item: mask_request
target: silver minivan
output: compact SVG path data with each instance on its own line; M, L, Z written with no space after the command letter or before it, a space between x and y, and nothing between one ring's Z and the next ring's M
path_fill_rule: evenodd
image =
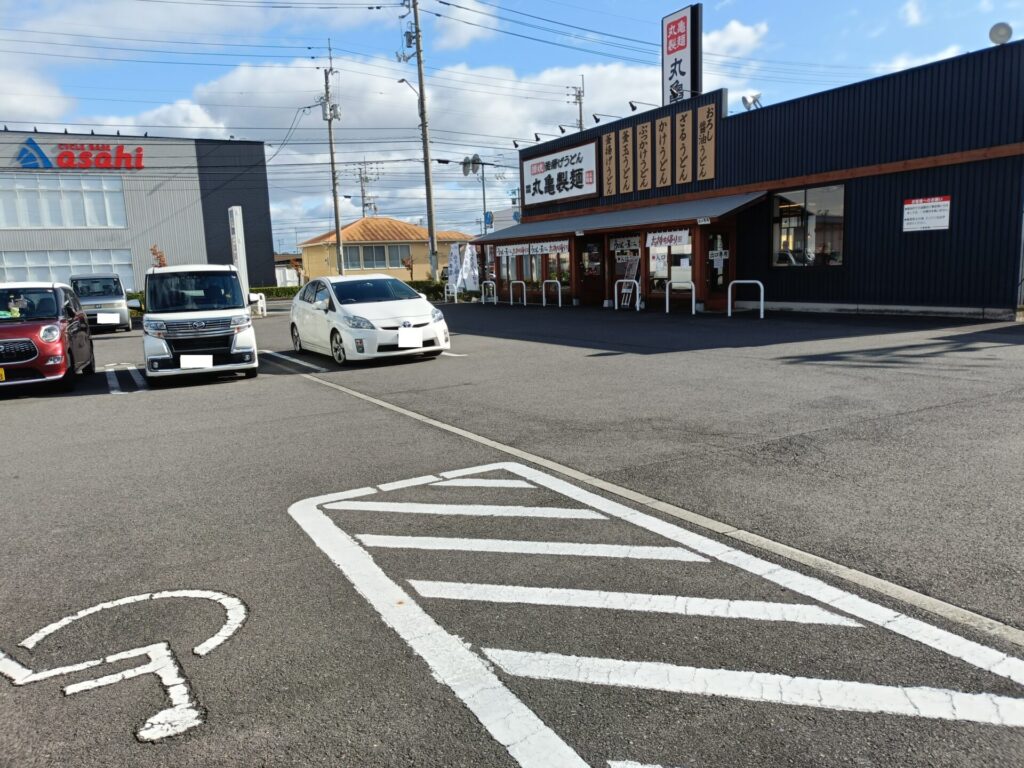
M118 275L114 273L71 274L69 281L78 296L87 316L90 326L99 329L132 330L132 322L126 294Z

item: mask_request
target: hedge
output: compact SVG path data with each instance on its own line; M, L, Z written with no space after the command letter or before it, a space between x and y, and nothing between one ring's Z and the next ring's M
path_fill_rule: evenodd
M263 293L267 299L278 298L282 298L291 299L298 293L302 286L269 286L265 287L250 287L250 293Z

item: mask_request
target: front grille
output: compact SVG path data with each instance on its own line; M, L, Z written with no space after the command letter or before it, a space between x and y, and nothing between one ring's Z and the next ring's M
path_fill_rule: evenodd
M33 359L38 355L38 351L33 342L25 339L8 341L0 340L0 363L16 363L25 362Z
M234 334L203 337L166 339L173 355L188 354L229 354L231 351Z
M399 330L400 326L380 326L381 330L395 331ZM428 326L429 322L420 323L414 324L410 327L416 328L420 328Z
M396 344L382 344L377 346L377 353L397 352L399 351L408 352L419 348L400 347ZM436 341L432 340L424 340L423 344L423 348L428 348L436 346Z
M231 328L231 317L203 320L175 321L166 321L166 337L200 337L223 333Z

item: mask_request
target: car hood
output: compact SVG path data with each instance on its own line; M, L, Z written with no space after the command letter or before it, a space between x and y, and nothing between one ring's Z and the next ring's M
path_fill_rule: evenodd
M430 320L433 306L424 299L413 299L396 301L374 302L341 305L338 310L338 314L359 316L378 324L390 321L400 322L406 320L419 322Z

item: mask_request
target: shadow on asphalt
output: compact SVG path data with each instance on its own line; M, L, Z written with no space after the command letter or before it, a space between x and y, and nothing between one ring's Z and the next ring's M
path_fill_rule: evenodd
M723 313L694 315L674 309L672 314L651 310L638 312L584 307L552 308L470 304L446 304L443 310L452 333L559 345L597 350L592 358L622 354L660 354L673 352L756 347L872 337L912 332L933 333L977 326L986 321L939 318L909 318L884 316L789 313L768 313L763 321L752 311L739 312L730 318ZM792 364L819 363L878 365L898 365L921 360L922 343L913 343L855 352L802 355L781 359ZM923 346L934 346L933 357L961 351L975 351L994 344L1005 346L1024 344L1024 326L993 323L991 328L931 340Z

